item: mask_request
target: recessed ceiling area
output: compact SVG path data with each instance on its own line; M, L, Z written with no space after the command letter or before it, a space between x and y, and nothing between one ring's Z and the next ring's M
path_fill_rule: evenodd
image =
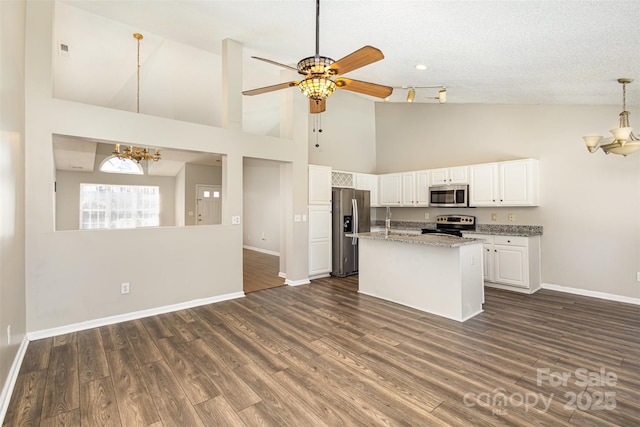
M53 135L53 151L56 170L80 172L90 172L97 171L102 160L113 153L115 142L94 140L62 135ZM218 154L199 152L186 150L164 149L160 148L162 158L157 162L150 162L143 166L146 174L150 176L175 176L183 168L186 163L213 166L222 166L222 155ZM157 147L148 147L153 149Z

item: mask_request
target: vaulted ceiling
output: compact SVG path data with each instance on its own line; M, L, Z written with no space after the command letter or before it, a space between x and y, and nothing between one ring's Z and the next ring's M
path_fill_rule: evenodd
M383 51L386 59L348 74L353 78L392 86L447 85L449 103L573 104L621 104L621 90L615 79L629 76L638 80L628 87L628 104L640 105L640 20L640 1L530 1L404 1L322 0L320 16L320 54L337 59L365 45L373 45ZM145 49L156 49L160 44L172 41L220 55L222 39L229 38L238 41L251 53L285 64L294 64L301 58L313 55L315 48L315 2L311 0L244 1L140 0L63 0L66 4L150 34ZM245 90L258 85L280 83L279 70L276 66L249 60L245 63ZM122 43L91 41L91 28L84 28L83 38L95 48L96 58L82 58L100 68L103 58L131 53L131 40L123 39ZM435 91L418 90L416 102L434 102ZM397 90L391 101L403 101L407 91ZM182 61L203 61L199 56L185 53ZM114 71L130 77L131 67ZM417 64L427 65L426 71L415 70ZM251 77L251 71L261 75ZM119 96L112 93L103 97Z

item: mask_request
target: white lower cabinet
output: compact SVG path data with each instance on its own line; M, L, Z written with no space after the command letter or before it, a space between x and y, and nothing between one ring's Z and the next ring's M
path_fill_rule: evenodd
M486 239L483 248L483 264L485 285L493 287L526 293L534 293L541 287L540 258L540 236L523 237L519 236L465 234L465 237Z
M332 220L331 205L309 205L309 278L327 277L331 273L332 267Z

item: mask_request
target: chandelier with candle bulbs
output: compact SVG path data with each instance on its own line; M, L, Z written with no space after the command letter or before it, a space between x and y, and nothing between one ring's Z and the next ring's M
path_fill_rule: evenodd
M112 154L118 158L134 160L138 163L143 160L157 162L161 157L159 149L155 148L155 153L151 153L147 147L142 148L133 146L125 146L122 151L120 148L120 144L116 144ZM139 33L134 33L133 36L137 41L137 84L136 107L136 112L139 113L140 109L140 42L143 38L143 35Z

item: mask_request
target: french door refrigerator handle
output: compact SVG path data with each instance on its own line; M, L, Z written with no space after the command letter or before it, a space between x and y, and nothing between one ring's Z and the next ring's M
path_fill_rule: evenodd
M355 198L351 200L352 204L353 226L353 230L354 234L357 234L359 230L358 212L357 201ZM357 239L356 237L352 237L352 244L354 247L357 243Z

